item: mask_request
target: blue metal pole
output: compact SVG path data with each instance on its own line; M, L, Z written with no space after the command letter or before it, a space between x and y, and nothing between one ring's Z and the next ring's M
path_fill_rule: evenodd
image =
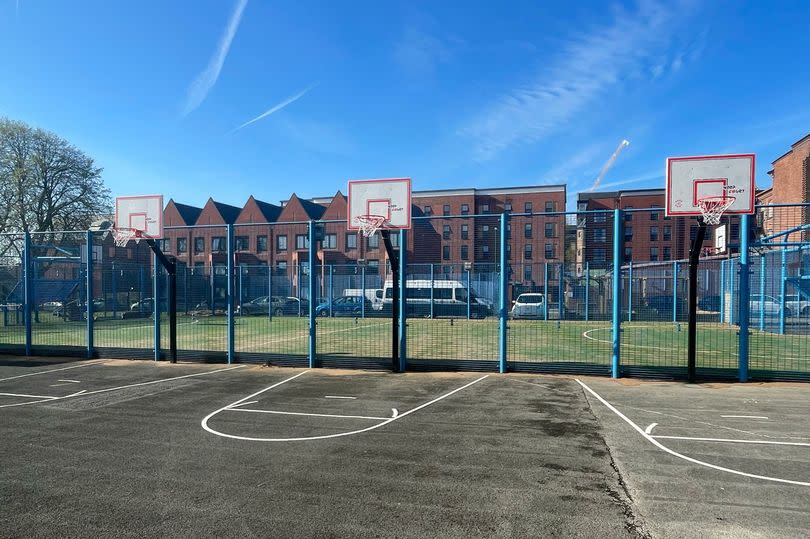
M434 266L432 262L430 265L430 281L431 285L430 290L430 318L433 319L435 318L434 313L434 289L435 285L434 278L435 280L434 271Z
M365 266L361 266L361 281L362 279L361 287L362 293L361 314L361 318L365 318L366 314L365 309L366 299L365 301L366 287L365 270Z
M399 281L400 290L399 297L400 303L398 308L400 309L399 316L399 372L405 372L407 365L407 348L406 350L407 337L406 333L407 329L406 318L407 311L406 306L406 283L407 277L406 273L407 267L407 239L405 229L399 231Z
M272 276L273 270L272 265L270 261L268 261L268 267L267 265L268 271L268 318L272 319Z
M332 305L334 297L333 290L333 266L329 264L328 268L329 272L328 279L329 277L328 286L328 300L330 318L333 314L333 309Z
M111 286L112 290L112 308L113 318L116 319L117 317L118 300L117 297L117 276L118 272L116 269L114 264L112 264Z
M302 266L299 259L296 270L297 274L297 289L296 291L298 299L298 314L299 318L302 315L301 310L301 303L302 295L301 291L302 285L302 272L301 270Z
M785 335L785 302L787 278L787 251L784 249L781 250L780 289L781 305L779 323L779 335Z
M585 296L584 317L586 322L589 321L589 303L590 277L589 264L587 261L585 264L585 282L586 280L585 289Z
M24 295L23 299L25 331L25 350L26 356L32 356L32 305L33 301L32 294L32 275L31 238L29 232L25 232L24 242L23 261Z
M550 297L548 291L548 262L544 262L544 283L543 287L544 301L544 320L547 321L548 319L548 311L549 299Z
M678 261L673 261L673 304L672 308L673 318L673 322L677 322L678 309L677 308L677 299L678 277L679 265Z
M502 212L500 220L500 257L499 264L500 268L499 283L499 373L505 373L507 369L507 318L508 314L507 307L508 262L506 252L507 228L508 215Z
M628 288L628 321L632 321L633 301L633 264L631 260L629 263Z
M92 358L94 354L94 338L93 301L93 286L92 235L92 231L86 231L86 288L87 344L87 357Z
M470 270L466 268L466 292L467 296L466 301L466 312L467 320L470 320L471 316L471 312L470 289Z
M226 296L227 320L227 361L229 365L234 362L235 354L234 299L234 279L235 275L234 268L234 232L232 224L227 224L227 231L226 245L227 257L226 269L227 275Z
M740 227L741 231L739 291L739 382L746 382L748 379L749 343L750 289L749 291L750 275L749 243L750 215L742 215Z
M729 259L727 264L728 268L728 282L730 302L729 305L729 323L733 325L735 322L735 310L734 306L735 288L735 269L736 263L735 259Z
M309 290L308 319L309 334L308 349L308 363L310 368L316 367L316 323L315 312L317 296L316 291L316 271L315 262L317 254L316 252L315 231L315 222L310 219L308 227L308 234L309 244L308 248L309 270L308 282Z
M613 254L613 272L612 293L613 297L612 314L612 377L619 378L620 352L621 312L621 242L619 241L622 236L623 211L619 209L614 209Z
M564 320L564 263L559 263L558 286L558 321Z
M720 264L720 281L719 302L720 322L725 324L726 284L726 261L721 259Z
M152 257L153 269L153 306L154 328L154 360L159 362L161 354L161 342L160 297L160 262L154 253Z
M765 326L765 313L764 304L765 306L764 298L766 289L765 285L766 277L765 256L762 253L759 258L760 264L760 274L759 293L760 299L759 306L759 330L764 332ZM784 319L784 295L782 295L782 308L780 314L780 319Z

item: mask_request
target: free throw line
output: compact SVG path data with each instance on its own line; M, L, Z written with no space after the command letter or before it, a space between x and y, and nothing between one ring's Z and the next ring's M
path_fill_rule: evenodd
M96 361L84 363L80 365L75 365L67 367L57 369L53 369L45 371L41 371L30 373L13 376L0 379L0 382L10 380L26 377L33 376L55 372L85 367L99 364L105 362L106 360L101 361Z

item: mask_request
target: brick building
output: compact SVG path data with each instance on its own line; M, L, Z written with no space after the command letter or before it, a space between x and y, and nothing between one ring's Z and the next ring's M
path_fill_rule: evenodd
M772 178L772 187L760 193L759 197L760 203L787 204L806 203L810 202L810 133L793 144L788 151L772 162L773 167L768 173ZM761 217L764 234L771 234L790 229L809 222L810 214L810 208L768 208ZM788 241L810 241L810 235L806 230L782 239Z

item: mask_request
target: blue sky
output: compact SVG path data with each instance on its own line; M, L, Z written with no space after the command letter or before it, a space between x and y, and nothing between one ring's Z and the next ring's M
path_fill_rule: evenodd
M631 142L602 182L603 188L661 187L666 156L754 151L758 156L758 185L767 186L770 163L810 130L810 64L804 59L810 47L810 2L479 2L450 0L441 2L272 2L252 0L184 1L0 0L0 114L54 131L92 155L105 170L104 178L115 194L161 193L178 201L201 205L210 197L240 206L251 194L274 203L294 192L304 197L331 195L352 178L411 176L417 189L568 183L570 195L588 188L623 137Z

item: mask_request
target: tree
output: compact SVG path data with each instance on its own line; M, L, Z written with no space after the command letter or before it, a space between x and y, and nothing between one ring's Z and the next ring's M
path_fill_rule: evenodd
M101 178L102 168L96 166L95 161L69 142L46 130L31 127L22 122L0 118L0 232L57 232L63 230L85 230L96 219L111 212L111 194ZM4 255L11 249L18 251L14 242L4 242L0 247L0 256Z

